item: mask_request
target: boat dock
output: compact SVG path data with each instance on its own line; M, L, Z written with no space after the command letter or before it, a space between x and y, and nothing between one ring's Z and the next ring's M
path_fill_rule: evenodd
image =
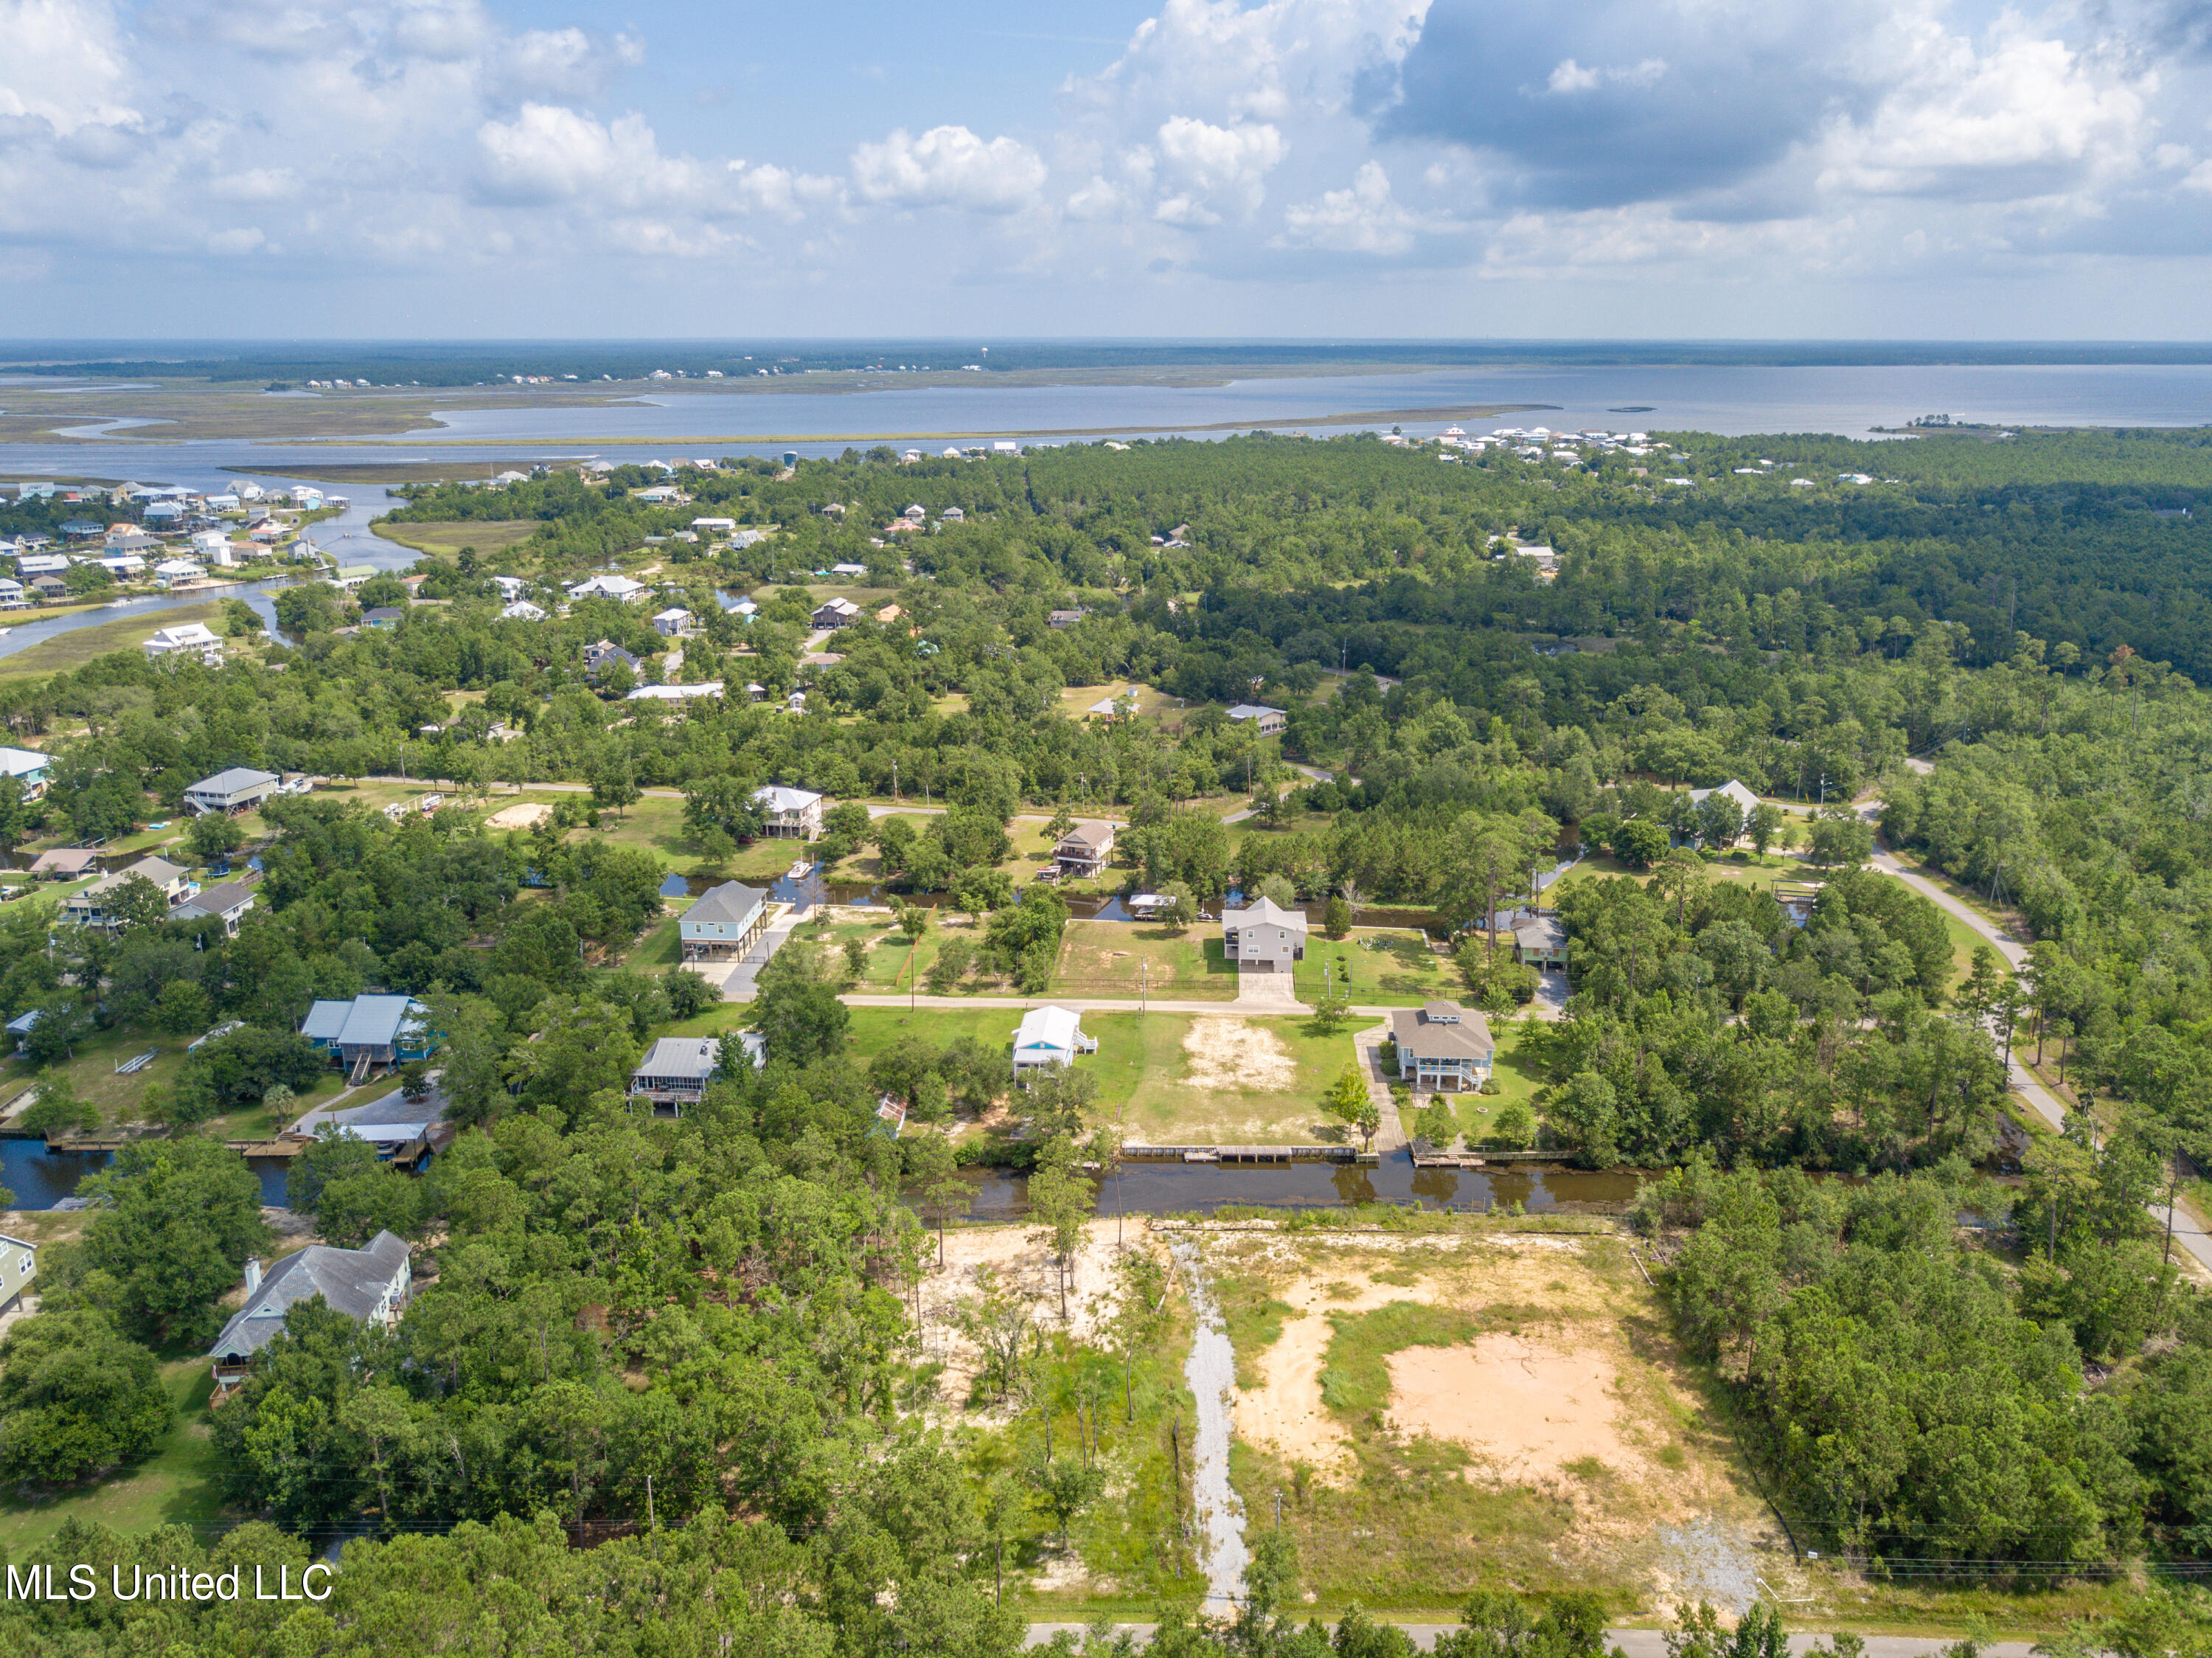
M1125 1144L1121 1150L1123 1161L1180 1162L1188 1164L1288 1164L1304 1162L1375 1166L1380 1161L1378 1154L1347 1145L1308 1144L1279 1145L1163 1145Z

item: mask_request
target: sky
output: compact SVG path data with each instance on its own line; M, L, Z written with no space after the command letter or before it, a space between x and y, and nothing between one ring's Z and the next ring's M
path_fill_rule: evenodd
M2207 338L2212 320L2212 0L2100 0L2028 9L1959 0L968 0L949 6L565 0L0 0L0 334L17 338L937 337Z

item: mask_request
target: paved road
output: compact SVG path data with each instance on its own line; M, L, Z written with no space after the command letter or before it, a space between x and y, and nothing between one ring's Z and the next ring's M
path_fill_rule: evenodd
M1951 1642L1948 1637L1876 1636L1863 1638L1866 1658L1932 1658ZM1658 1630L1617 1629L1605 1631L1608 1647L1617 1647L1632 1658L1665 1658L1664 1634ZM1071 1624L1035 1624L1029 1627L1026 1645L1037 1648L1047 1644L1056 1632L1065 1631L1080 1639L1085 1626ZM1400 1625L1421 1651L1431 1651L1439 1635L1458 1625L1406 1624ZM2029 1658L2033 1648L2027 1642L1994 1642L1979 1649L1989 1658ZM1789 1636L1791 1654L1802 1655L1826 1637L1809 1632ZM1148 1640L1156 1626L1149 1624L1126 1624L1115 1626L1135 1633L1140 1640Z
M2016 971L2028 958L2026 945L1925 878L1910 870L1892 853L1878 850L1872 860L1876 867L1899 879L1958 919L1990 944ZM2177 1206L2171 1217L2164 1204L2153 1204L2148 1210L2162 1232L2171 1224L2173 1240L2208 1271L2212 1273L2212 1240L2203 1220L2188 1209ZM2009 1065L2010 1088L2054 1128L2063 1128L2066 1113L2064 1105L2015 1058ZM1881 802L1871 802L1871 813L1878 816Z

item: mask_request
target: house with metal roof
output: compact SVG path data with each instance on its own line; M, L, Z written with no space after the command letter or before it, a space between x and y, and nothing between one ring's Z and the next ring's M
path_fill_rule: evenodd
M440 1039L425 1024L426 1008L406 995L362 995L349 1002L316 1000L301 1026L301 1033L347 1070L350 1082L364 1081L375 1067L388 1069L434 1054Z
M1392 1036L1396 1047L1398 1075L1410 1081L1415 1092L1471 1092L1492 1075L1495 1056L1494 1042L1483 1014L1463 1009L1454 1002L1431 1001L1419 1009L1401 1009L1392 1014Z
M822 832L822 796L806 789L787 789L781 783L771 783L763 789L753 789L753 804L761 808L763 832L783 840L812 840Z
M1079 1015L1073 1009L1048 1005L1028 1010L1014 1033L1012 1049L1012 1075L1018 1080L1047 1068L1071 1066L1079 1054L1097 1052L1097 1042L1081 1029Z
M184 801L198 816L216 813L238 814L250 810L281 791L280 779L274 774L247 767L231 767L194 783L185 793Z
M1309 928L1308 918L1302 911L1285 908L1263 897L1240 909L1224 911L1222 917L1224 958L1243 972L1290 972L1304 956Z
M568 587L566 591L570 599L578 600L596 598L611 599L624 603L641 603L650 596L651 589L644 584L629 577L618 575L599 575Z
M857 618L860 613L860 607L850 600L843 597L834 597L816 609L811 616L811 625L817 630L834 630L846 626Z
M36 801L45 795L51 776L52 757L43 753L0 745L0 777L15 777L22 786L26 801Z
M766 929L769 912L769 894L764 891L730 881L708 890L685 911L678 922L681 957L685 962L741 960Z
M1264 705L1241 704L1228 710L1228 718L1234 722L1253 722L1259 735L1264 736L1281 735L1286 728L1287 720L1285 710Z
M242 1381L258 1352L284 1327L285 1315L293 1305L320 1298L327 1306L360 1324L395 1325L407 1305L411 1287L410 1251L404 1240L382 1230L362 1250L312 1245L276 1263L264 1275L258 1259L246 1263L246 1299L208 1351L219 1390Z
M149 661L179 654L197 654L209 667L222 667L224 649L222 638L202 624L191 623L162 629L142 643L143 650Z
M629 1098L648 1100L657 1115L681 1116L684 1106L696 1106L711 1078L719 1074L720 1051L718 1038L666 1037L656 1040L631 1074L628 1091Z

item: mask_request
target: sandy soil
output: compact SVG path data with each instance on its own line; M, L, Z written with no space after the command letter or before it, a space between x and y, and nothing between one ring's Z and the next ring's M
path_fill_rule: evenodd
M1594 1457L1614 1472L1643 1463L1642 1454L1626 1444L1619 1431L1618 1371L1608 1357L1590 1347L1493 1332L1479 1337L1470 1347L1408 1349L1389 1358L1392 1393L1386 1421L1395 1432L1426 1434L1462 1443L1481 1460L1488 1474L1505 1483L1547 1484L1569 1463Z
M1322 1405L1319 1377L1334 1331L1327 1314L1369 1312L1398 1300L1433 1305L1437 1298L1431 1285L1368 1284L1345 1296L1344 1269L1332 1267L1278 1294L1298 1312L1296 1317L1285 1319L1281 1338L1266 1352L1260 1387L1240 1394L1235 1402L1234 1418L1237 1437L1272 1451L1287 1462L1306 1461L1327 1479L1347 1472L1337 1466L1347 1454L1350 1441L1344 1429Z
M545 802L528 802L508 806L494 814L486 820L488 827L496 830L526 830L533 828L551 818L553 808Z
M1297 1082L1297 1064L1288 1049L1273 1033L1255 1027L1241 1019L1202 1017L1192 1021L1182 1043L1187 1059L1186 1081L1194 1088L1273 1093L1287 1092Z
M1089 1340L1118 1310L1118 1277L1111 1269L1115 1250L1115 1222L1109 1218L1089 1223L1076 1256L1073 1279L1067 1298L1067 1321L1061 1324L1054 1266L1039 1234L1024 1225L949 1228L945 1239L945 1270L928 1277L921 1290L923 1356L946 1365L936 1395L941 1405L957 1407L964 1401L981 1367L981 1351L957 1329L958 1303L979 1295L978 1269L994 1270L1002 1290L1012 1289L1030 1300L1036 1327L1047 1331L1066 1330L1078 1340ZM1141 1223L1128 1223L1123 1234L1132 1248L1152 1247Z

